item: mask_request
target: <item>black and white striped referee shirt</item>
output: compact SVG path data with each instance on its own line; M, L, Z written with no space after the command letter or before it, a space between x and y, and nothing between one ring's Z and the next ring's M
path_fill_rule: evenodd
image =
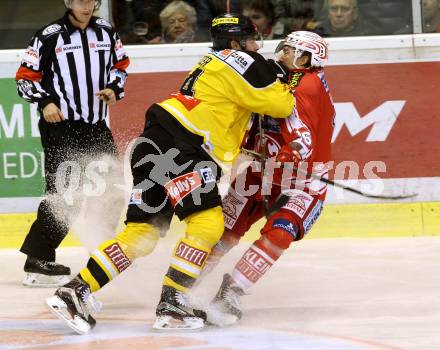
M37 103L41 113L44 107L52 102L59 107L66 119L85 122L93 124L107 117L108 109L107 104L99 100L95 94L102 89L111 88L115 93L118 100L124 97L124 87L127 75L126 70L129 64L129 60L121 41L118 35L107 21L101 18L92 17L88 26L84 31L71 25L67 11L64 17L40 29L34 36L22 59L20 67L16 75L18 94L28 102Z

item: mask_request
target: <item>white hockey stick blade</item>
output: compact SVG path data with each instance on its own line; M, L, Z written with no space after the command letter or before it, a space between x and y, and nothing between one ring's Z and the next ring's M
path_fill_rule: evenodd
M61 320L65 322L67 326L73 330L77 333L81 335L87 334L91 329L90 324L83 319L77 315L72 316L67 307L66 303L62 299L57 296L53 296L47 299L46 298L46 303L53 314Z
M165 316L158 316L154 324L153 325L153 329L160 331L185 331L189 330L196 331L204 329L204 321L202 318L194 317L186 317L181 320L176 319L170 316L163 315Z

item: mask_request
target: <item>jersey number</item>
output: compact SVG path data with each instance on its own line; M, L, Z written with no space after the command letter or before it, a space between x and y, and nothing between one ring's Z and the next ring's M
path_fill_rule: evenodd
M190 75L188 75L181 87L180 91L183 95L190 96L194 96L195 92L194 90L194 86L197 80L201 75L204 71L200 68L196 68Z

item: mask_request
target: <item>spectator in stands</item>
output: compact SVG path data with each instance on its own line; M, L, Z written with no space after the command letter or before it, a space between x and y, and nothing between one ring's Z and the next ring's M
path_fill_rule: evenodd
M370 28L374 28L374 34L384 35L397 34L405 34L412 33L412 0L358 0L358 8L365 22L367 22Z
M358 8L357 0L326 0L324 7L326 11L326 17L321 24L324 36L338 37L345 36L374 35L375 31L361 17Z
M162 10L169 4L176 0L134 0L130 1L122 0L112 0L115 27L118 31L125 44L154 44L161 43L162 37L162 32L161 21L159 15ZM147 24L147 30L146 34L142 34L142 23ZM186 2L194 7L197 1L195 0L186 0Z
M282 23L288 32L300 30L309 30L316 31L317 20L320 16L320 12L323 6L323 0L270 0L274 7L275 18Z
M193 42L195 38L195 32L197 28L197 16L195 8L183 1L178 0L170 2L160 13L160 17L162 28L162 43L174 43Z
M159 17L159 13L166 4L161 4L157 1L137 0L130 2L123 0L113 0L112 3L113 21L115 25L115 29L120 33L120 36L124 43L129 44L140 44L159 43L161 38L161 26ZM139 29L140 24L145 24L145 29L143 34Z
M285 30L285 27L283 23L279 21L276 21L273 4L269 1L265 0L248 0L243 3L243 15L249 17L254 25L257 27L257 31L262 35L264 39L274 39L283 38L287 35L290 30Z
M199 41L209 41L211 40L209 32L209 29L211 25L212 19L218 15L225 13L241 13L242 11L241 4L240 0L195 0L196 3L195 8L197 12L198 29L197 36Z
M440 0L423 0L422 3L423 25L423 32L427 33L440 32Z

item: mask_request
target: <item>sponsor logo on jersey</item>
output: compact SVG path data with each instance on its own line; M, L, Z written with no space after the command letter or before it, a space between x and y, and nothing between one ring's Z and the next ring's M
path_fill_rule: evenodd
M223 60L227 57L232 53L232 50L230 49L223 49L225 50L217 51L212 52L213 54L222 60Z
M288 220L283 218L278 218L280 219L275 219L272 225L273 228L278 228L283 230L290 234L295 240L298 232L297 226Z
M323 209L323 202L319 199L305 219L303 223L304 231L306 235L308 232L319 217Z
M30 45L25 52L23 58L23 62L33 66L37 66L38 68L39 62L39 52L32 47Z
M58 47L55 50L56 54L67 53L67 52L71 52L82 49L82 46L80 45L66 45Z
M290 77L289 82L289 86L292 88L296 88L299 84L301 80L305 73L303 72L294 72Z
M208 253L205 251L196 248L186 244L187 243L181 242L180 242L176 250L175 255L179 258L198 266L201 267L205 261L207 257Z
M89 43L89 48L93 49L102 50L108 50L112 47L111 46L108 42L108 44L102 43L96 43L93 42Z
M216 177L215 177L211 168L210 167L206 168L200 169L200 171L202 178L204 182L204 183L208 183L215 182L216 181Z
M62 27L58 24L54 24L47 27L43 30L42 35L47 36L56 33L60 31Z
M106 255L107 255L118 270L119 272L120 273L126 269L131 263L117 242L112 244L103 250Z
M107 27L111 28L111 24L104 19L103 18L100 18L96 19L96 24Z
M303 218L305 214L309 208L314 198L309 194L299 190L289 190L289 201L282 207L289 210L290 210L301 218Z
M248 70L251 65L255 60L249 55L243 52L232 51L231 53L224 61L234 69L242 75Z
M140 189L133 189L131 193L130 198L129 204L142 204L142 190Z
M247 198L238 195L233 188L230 188L227 194L222 201L223 212L225 225L226 228L231 229L234 227L235 223L243 210L248 200Z
M202 181L197 171L193 171L195 172L188 173L180 176L167 182L164 186L168 194L172 204L174 207L180 202L189 194L196 189L202 185Z

